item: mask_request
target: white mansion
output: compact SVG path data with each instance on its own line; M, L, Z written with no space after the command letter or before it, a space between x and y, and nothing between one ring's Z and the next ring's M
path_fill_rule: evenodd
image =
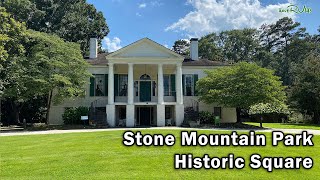
M97 39L91 37L90 42L90 58L86 59L91 66L89 70L93 75L86 90L86 97L71 101L67 101L62 104L52 107L49 119L49 124L63 124L62 115L65 109L69 107L73 107L84 106L88 107L93 106L104 113L106 123L111 127L122 126L130 127L143 126L162 126L171 125L180 126L184 120L185 116L185 111L196 106L199 111L209 111L221 117L221 123L228 123L236 122L236 112L235 108L222 107L217 104L206 104L197 101L198 99L195 85L198 79L205 76L204 70L209 69L218 68L224 65L220 62L203 59L198 58L198 39L191 39L190 58L184 57L147 38L142 39L110 54L104 53L98 55Z

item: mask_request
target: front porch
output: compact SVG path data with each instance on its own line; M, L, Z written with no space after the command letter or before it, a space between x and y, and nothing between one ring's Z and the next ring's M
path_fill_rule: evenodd
M108 122L108 124L113 123L115 124L115 127L140 127L171 126L175 126L181 124L179 116L181 116L179 106L171 105L149 105L134 105L133 107L129 105L115 105L115 122Z
M184 57L154 42L149 39L145 38L106 56L108 63L108 90L107 121L109 126L113 127L117 126L117 110L118 106L125 106L126 117L125 122L126 127L134 127L140 125L148 120L142 118L141 114L151 114L148 121L149 123L144 123L144 125L166 126L165 112L166 106L170 105L175 107L175 125L180 126L184 118L184 113L182 79L182 64ZM147 108L150 108L150 113L147 113ZM137 107L140 111L137 113Z

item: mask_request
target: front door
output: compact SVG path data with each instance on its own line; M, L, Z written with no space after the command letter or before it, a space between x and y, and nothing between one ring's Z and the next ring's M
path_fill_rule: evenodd
M151 81L140 81L140 101L143 102L150 102L151 100Z
M151 108L149 107L143 107L139 108L140 110L140 125L143 126L150 126L151 118Z

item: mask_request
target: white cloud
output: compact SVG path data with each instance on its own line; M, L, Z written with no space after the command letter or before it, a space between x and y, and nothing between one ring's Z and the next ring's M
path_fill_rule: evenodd
M287 16L291 18L295 19L296 17L294 13L283 13L279 12L279 8L286 8L294 0L289 0L288 3L278 4L272 4L264 6L257 0L187 0L187 4L193 6L194 10L190 12L184 17L180 19L176 22L166 28L165 31L169 31L182 32L186 33L190 36L197 37L213 32L218 32L223 30L234 29L239 29L247 27L256 28L260 27L263 24L267 24L275 22L280 18Z
M158 7L163 5L165 4L160 1L155 0L157 1L152 1L150 2L151 6L156 7Z
M136 16L141 17L143 16L138 12L137 11Z
M170 49L169 46L170 45L164 44L163 46L169 49Z
M121 43L121 39L117 37L115 37L112 39L111 39L107 37L105 37L102 42L102 45L103 49L107 49L109 53L110 52L113 52L121 48L122 48Z
M146 3L142 3L137 6L140 8L146 8L147 6L147 4Z

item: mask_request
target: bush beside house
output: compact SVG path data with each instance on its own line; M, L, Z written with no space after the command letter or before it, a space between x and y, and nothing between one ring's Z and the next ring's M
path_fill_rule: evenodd
M83 124L83 122L81 120L81 116L88 116L89 114L89 108L85 107L75 107L71 108L67 108L62 116L63 118L64 124L69 125Z

